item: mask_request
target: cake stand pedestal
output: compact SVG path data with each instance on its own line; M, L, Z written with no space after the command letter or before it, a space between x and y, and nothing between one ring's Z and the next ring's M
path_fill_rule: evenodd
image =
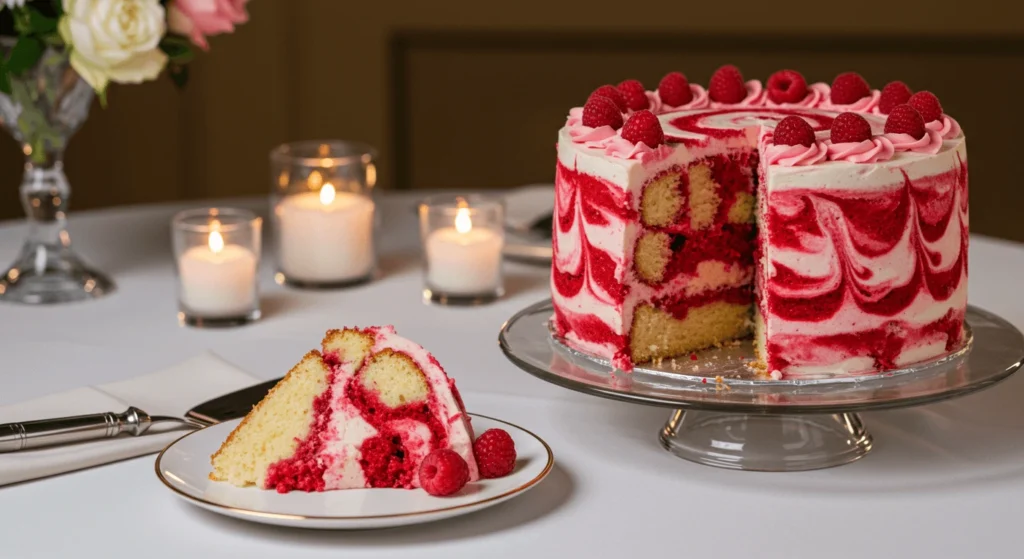
M772 381L757 374L746 365L755 358L749 341L698 352L694 356L637 367L631 374L616 370L608 361L567 347L548 327L553 311L550 301L543 301L519 311L502 327L498 340L505 355L517 366L543 380L576 391L615 400L672 408L670 417L658 436L663 447L678 457L709 466L752 471L798 471L824 468L849 463L866 455L872 448L872 438L857 412L914 406L965 395L996 384L1018 370L1024 361L1024 335L1004 319L975 307L967 308L965 342L950 355L878 375L853 377L826 374L810 379Z

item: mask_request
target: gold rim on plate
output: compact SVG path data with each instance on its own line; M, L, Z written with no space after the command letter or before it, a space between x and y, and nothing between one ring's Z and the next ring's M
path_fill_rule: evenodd
M154 464L155 472L158 478L166 487L186 500L205 506L253 517L281 520L327 520L350 521L393 519L449 512L476 507L504 499L525 491L537 484L549 474L554 464L553 452L548 443L531 431L509 422L487 416L467 412L467 415L496 422L513 427L531 436L542 444L547 454L547 462L541 472L529 481L513 489L481 501L417 512L367 516L310 516L264 512L248 509L232 507L191 495L176 487L165 478L160 466L165 453L182 440L220 424L212 425L186 434L172 442L159 453Z

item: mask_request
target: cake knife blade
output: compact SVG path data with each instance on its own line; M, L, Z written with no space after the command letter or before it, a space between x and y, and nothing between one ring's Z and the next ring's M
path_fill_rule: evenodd
M249 413L255 405L261 401L267 394L282 378L277 378L223 395L202 403L194 407L185 414L185 418L201 422L210 425L242 417Z

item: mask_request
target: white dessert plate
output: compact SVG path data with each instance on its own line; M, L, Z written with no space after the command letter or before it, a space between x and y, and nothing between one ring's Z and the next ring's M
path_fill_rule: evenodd
M538 230L535 225L545 217L551 217L554 205L554 186L550 183L522 187L508 192L504 197L506 216L506 234L504 252L506 257L523 263L543 265L550 265L553 251L549 225L546 229Z
M421 489L361 489L314 493L294 492L282 494L253 487L241 488L207 479L210 472L209 459L241 419L215 425L186 435L170 445L157 457L155 468L159 480L176 495L189 503L219 514L254 522L300 528L347 530L383 528L424 523L472 513L521 495L541 482L551 470L554 460L550 446L536 435L518 426L485 416L471 414L474 432L481 433L490 428L502 428L510 434L515 442L518 457L515 471L503 478L471 482L452 497L433 497Z

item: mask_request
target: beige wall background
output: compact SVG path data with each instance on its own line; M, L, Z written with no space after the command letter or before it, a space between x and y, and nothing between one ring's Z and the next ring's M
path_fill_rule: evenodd
M651 86L668 70L682 70L694 81L704 84L716 66L728 62L739 64L748 77L764 78L780 67L797 67L811 80L830 80L838 72L856 68L877 88L893 78L936 93L969 134L972 187L972 230L1024 241L1017 215L1024 202L1016 161L1024 109L1018 98L1024 86L1024 10L1013 0L858 1L858 10L834 10L819 1L643 2L522 0L514 3L461 0L360 3L335 0L254 0L250 5L251 20L233 35L213 38L211 52L196 58L187 90L179 91L166 79L138 86L113 87L107 110L95 105L90 119L70 144L65 165L74 190L73 209L258 194L268 192L267 152L282 141L335 137L363 141L381 148L381 188L496 188L552 180L554 136L568 107L581 104L593 87L635 76ZM22 163L19 148L7 137L0 140L0 219L21 215L17 192Z

